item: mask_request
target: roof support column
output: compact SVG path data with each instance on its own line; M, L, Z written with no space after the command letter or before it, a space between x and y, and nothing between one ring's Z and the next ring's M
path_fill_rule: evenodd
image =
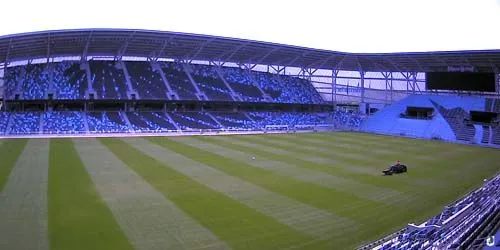
M336 91L337 85L336 87L337 78L339 71L334 69L333 71L332 69L332 84L331 93L332 105L335 109L335 105L337 101L336 99L337 95L336 96Z
M389 89L392 89L392 85L389 81L391 74L391 72L381 72L381 73L385 80L385 95L384 93L385 104L389 103L388 96L389 98L388 93L387 95Z
M361 103L364 103L365 101L365 87L364 80L365 72L362 70L359 71L360 75L360 79L361 83L360 81L361 87Z

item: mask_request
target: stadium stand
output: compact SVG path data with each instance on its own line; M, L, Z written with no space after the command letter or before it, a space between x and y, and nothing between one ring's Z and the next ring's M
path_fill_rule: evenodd
M265 102L266 100L263 95L263 92L254 84L256 84L250 75L243 70L238 68L223 67L221 71L222 71L223 75L226 80L231 86L234 91L241 97L242 97L243 101L250 102Z
M119 112L91 112L87 114L88 129L90 133L124 133L129 132L130 128L120 115Z
M114 99L123 100L128 99L127 92L127 88L125 76L122 69L120 69L120 64L114 61L90 61L89 64L92 76L91 76L93 87L97 94L97 97L101 99Z
M0 134L4 134L6 131L9 121L10 113L8 112L0 112Z
M183 130L190 130L211 129L219 129L223 128L220 125L204 112L168 112L173 121L177 123L179 127Z
M86 132L85 121L84 113L75 111L53 111L49 112L44 112L42 117L43 121L43 132L49 134L73 134L84 133Z
M29 65L19 66L14 67L6 69L6 97L14 99L16 94L19 94L20 98L24 100L38 100L46 98L46 94L49 88L49 77L51 68L46 64L27 64Z
M41 112L18 112L11 114L9 124L7 128L7 133L12 134L32 134L39 133L40 131ZM10 131L8 130L10 126Z
M191 74L194 80L200 89L210 100L219 101L233 101L233 98L231 96L231 91L226 87L224 82L218 75L215 66L197 65L192 64L194 65L190 65L191 70Z
M500 188L500 174L488 181L481 187L465 196L461 199L445 207L442 212L420 225L409 224L406 228L399 232L397 236L380 244L368 245L359 249L388 250L430 249L465 249L468 247L467 242L470 242L469 237L473 236L473 232L479 228L489 217L499 212Z
M85 99L85 94L88 89L87 82L87 76L85 72L81 67L79 62L64 61L62 62L54 64L53 79L53 85L51 89L51 92L55 93L54 99L58 99L62 100L65 99L69 100L80 99Z
M395 135L399 135L430 139L435 138L451 141L457 141L480 143L486 139L485 134L489 136L489 127L486 131L480 126L465 123L465 119L469 117L470 110L483 111L492 105L492 102L480 97L446 96L423 95L411 95L379 111L367 119L360 128L364 131L368 132ZM435 109L434 115L429 119L421 120L404 118L399 116L409 106L426 107Z
M242 129L247 130L254 129L256 125L255 125L254 121L249 118L245 113L237 112L211 112L212 116L216 118L226 129L231 130L238 130Z
M313 104L322 103L322 99L314 88L311 84L305 84L308 82L305 80L288 76L277 76L273 74L264 72L255 72L251 74L253 74L256 80L260 87L263 91L271 96L273 102L282 103L308 103Z
M165 62L161 62L160 65L164 73L167 80L172 88L178 95L180 99L185 100L199 100L197 96L197 91L194 87L185 71L184 70L181 64L177 63Z
M168 92L159 72L155 72L152 68L150 62L143 62L129 61L125 63L131 79L131 83L134 90L136 90L139 96L139 99L155 100L162 99L167 99L167 94Z

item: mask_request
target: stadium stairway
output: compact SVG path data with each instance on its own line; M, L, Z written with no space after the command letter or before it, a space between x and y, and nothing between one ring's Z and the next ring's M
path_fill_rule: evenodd
M153 70L153 71L157 71L160 75L164 84L167 90L167 95L169 99L176 100L180 100L178 93L173 90L165 75L165 74L157 62L151 61L150 63Z
M225 126L209 112L203 112L207 115L222 128L225 129Z
M243 101L243 100L239 94L237 94L226 80L223 75L221 71L220 67L216 66L214 66L217 73L217 74L222 81L229 90L230 90L232 99L235 101Z
M482 143L483 133L484 133L483 126L475 124L474 126L475 130L474 141L477 145L478 144Z
M133 129L132 125L125 112L119 112L119 115L126 124L128 126L129 130L129 131L133 131Z
M199 100L209 100L207 96L201 91L192 76L191 73L192 70L189 65L185 64L182 64L182 68L190 81L192 85L196 91L196 95Z

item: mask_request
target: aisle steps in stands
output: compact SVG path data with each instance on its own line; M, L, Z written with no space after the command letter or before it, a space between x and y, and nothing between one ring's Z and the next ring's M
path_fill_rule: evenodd
M129 129L129 131L134 131L132 125L129 120L125 112L121 111L120 110L119 115L122 119L127 125Z
M40 116L39 122L39 126L37 127L39 127L38 131L41 135L42 134L44 130L43 131L44 121L44 117L43 112Z
M130 78L131 80L128 70L124 61L120 60L119 66L122 70L124 72L125 82L127 86L127 95L129 99L133 99L131 95L135 95L136 99L140 99L140 97L138 93L133 87Z
M218 120L209 112L203 112L206 114L216 123L222 128L225 128L225 126Z
M214 66L217 73L217 74L222 81L225 85L231 92L231 96L234 101L243 101L243 100L240 95L236 93L233 89L228 83L224 77L219 66Z
M492 144L493 142L493 137L494 133L493 128L492 126L489 126L489 144Z
M483 133L484 133L483 126L475 124L474 123L475 133L474 138L473 138L475 143L480 144L478 143L482 143Z
M184 64L183 62L182 67L185 73L190 81L192 85L195 89L197 91L196 95L199 100L209 100L205 93L204 93L200 90L198 86L194 80L191 74L191 69L188 64Z
M5 130L5 134L10 134L12 129L13 122L14 118L13 120L13 114L9 115L9 118L6 129Z
M20 99L23 99L22 92L23 92L22 89L23 80L26 76L26 69L24 66L21 70L21 74L19 78L18 79L16 87L14 94L15 96L17 93L20 97Z
M243 112L243 113L251 122L255 123L255 120L253 119L252 118L248 113L249 112Z
M54 67L53 64L47 64L47 66L45 66L49 69L47 69L49 76L49 85L47 90L45 94L45 98L49 100L48 95L55 92L53 86L54 71Z
M86 78L87 80L87 84L88 88L85 94L85 97L89 99L91 98L88 96L93 95L95 99L96 98L97 98L95 91L93 87L92 75L90 70L90 66L88 62L89 61L86 61L81 63L81 67L85 72L87 76Z
M252 81L253 85L261 92L263 97L266 101L271 102L273 101L272 97L262 89L255 78L256 77L255 74L252 74L251 71L252 70L246 69L244 71L249 77Z
M84 127L86 132L89 132L89 126L88 124L87 113L85 112L82 117L83 117L84 123Z
M168 99L173 100L178 100L180 99L177 93L178 92L173 91L170 84L167 79L164 72L158 64L157 62L151 61L150 63L153 70L159 73L165 86L167 90L167 93Z
M481 143L488 144L490 143L491 129L491 127L489 126L482 126L483 133L482 136Z
M163 114L167 117L171 124L173 124L177 130L181 130L181 129L178 123L175 122L169 114L168 112L163 112Z

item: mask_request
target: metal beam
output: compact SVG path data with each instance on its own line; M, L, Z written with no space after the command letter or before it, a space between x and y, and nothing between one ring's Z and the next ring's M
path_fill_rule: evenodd
M88 52L89 44L90 46L91 39L93 32L94 31L90 31L89 35L86 41L85 48L84 46L84 51L82 53L81 60L85 60L86 61L87 56Z
M128 47L130 40L133 39L133 38L136 33L136 31L134 31L126 38L125 43L117 52L117 54L116 59L121 60L121 59L125 53Z
M13 41L12 37L10 40L9 38L9 42L5 58L4 57L4 62L6 68L9 63L9 59L12 47L12 39Z
M207 44L211 43L216 38L212 38L202 43L198 48L194 50L194 54L192 50L186 54L188 54L188 56L186 56L192 60L196 60L196 58L203 50ZM215 58L210 58L213 59Z
M328 57L321 61L319 65L314 67L317 69L321 69L325 64L333 58L339 57L336 55L332 55ZM311 68L316 63L312 63L308 65L303 68Z
M159 52L156 56L155 60L158 60L158 58L162 58L163 57L166 50L168 46L172 41L175 37L175 35L173 36L169 37L163 41L165 42L163 43L161 48L160 48Z
M246 42L242 44L229 51L226 52L219 56L219 59L225 61L227 61L231 59L235 54L246 46L247 46L248 42ZM226 56L227 54L227 58Z
M273 53L281 49L279 48L281 47L277 47L273 49L272 49L269 51L256 62L254 63L256 64L260 64L268 57ZM252 59L251 59L252 61L254 60Z

